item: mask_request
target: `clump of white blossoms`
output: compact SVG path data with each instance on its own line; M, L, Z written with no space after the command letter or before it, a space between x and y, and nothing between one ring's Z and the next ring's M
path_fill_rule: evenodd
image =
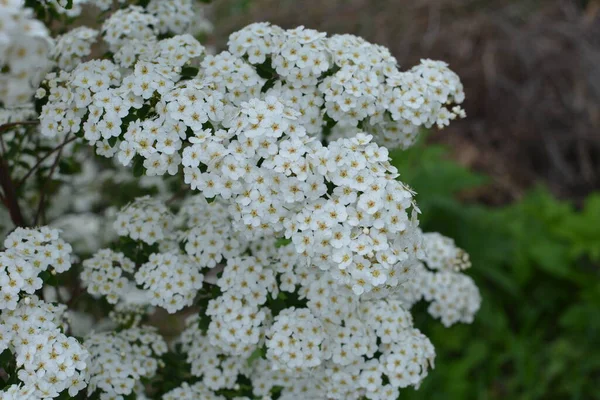
M96 296L100 295L105 296L108 302L114 304L124 295L129 288L128 279L125 275L125 273L133 274L135 268L135 264L121 253L115 252L109 249L101 249L91 258L82 262L83 270L80 275L81 280L83 285L91 295Z
M127 236L134 240L140 240L150 245L171 235L173 216L166 206L162 203L148 197L144 197L137 199L133 202L118 212L114 227L117 233L122 236Z
M73 396L86 387L88 379L87 370L89 363L87 350L75 338L67 336L63 333L65 326L62 319L67 307L63 305L56 306L38 299L35 295L21 300L16 308L12 310L3 310L0 316L0 354L7 349L16 356L16 373L24 391L30 393L30 398L43 399L58 397L62 392L68 392L69 396ZM8 390L9 393L17 388ZM4 400L4 393L0 392Z
M6 237L4 241L4 251L0 253L0 310L6 309L13 310L17 307L20 297L27 294L31 295L41 288L43 283L39 275L49 269L51 274L61 273L71 268L71 246L60 238L58 230L45 227L37 229L18 228Z
M98 390L102 399L117 398L139 392L143 392L142 378L152 378L160 366L159 357L167 351L167 346L163 338L152 327L137 327L114 333L103 333L93 334L86 339L84 344L89 351L91 356L90 363L91 367L89 372L91 376L87 390L89 396Z
M106 399L151 398L174 399L396 399L403 388L418 387L434 365L434 344L414 325L411 309L419 300L429 302L429 313L446 325L472 322L482 300L474 281L463 272L470 265L469 256L444 235L421 232L416 196L390 161L390 148L410 148L423 128L443 127L464 116L462 83L444 62L426 60L403 72L388 49L352 35L332 35L302 27L287 30L262 21L230 35L227 50L211 56L193 34L203 25L192 0L153 0L132 5L124 1L56 1L37 6L58 16L78 17L89 5L107 14L98 30L82 26L64 32L52 42L47 29L18 1L1 2L0 41L0 104L30 103L15 111L0 110L0 129L6 127L10 152L2 152L0 161L25 148L28 155L8 160L9 177L2 176L3 201L16 228L6 239L0 257L0 349L12 352L11 363L5 370L12 383L1 393L1 398L53 398L65 393L72 396L87 386L87 397ZM106 189L106 179L82 180L97 196L74 207L68 197L78 197L75 190L62 190L65 176L81 177L102 168L126 189ZM56 285L56 299L94 322L81 345L62 322L67 306L40 301L45 283ZM21 216L12 195L33 172L40 178L42 191L20 201L38 205ZM24 228L50 219L54 226L72 227L71 237L93 243L76 253L50 228ZM110 223L114 234L94 236L98 229L85 229L96 214ZM12 32L26 32L27 49L21 50ZM35 70L54 67L38 87ZM96 42L109 52L92 60ZM30 154L51 145L41 160ZM14 73L27 82L11 88ZM69 224L60 219L60 209L71 213ZM53 206L44 208L45 196L54 196ZM101 162L87 156L93 152L105 158ZM185 314L185 328L177 327Z
M149 260L145 264L141 265L135 275L136 282L151 293L151 304L165 308L168 312L172 313L186 306L192 305L195 296L197 292L202 286L203 276L200 272L200 265L192 260L187 255L172 253L154 253L149 256Z
M50 64L48 53L52 47L52 40L46 27L43 23L35 19L34 12L30 8L25 8L22 1L9 0L0 2L0 105L11 107L25 103L30 99Z

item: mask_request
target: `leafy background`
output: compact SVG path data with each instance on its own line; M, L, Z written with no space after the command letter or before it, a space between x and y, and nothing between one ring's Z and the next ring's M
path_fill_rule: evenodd
M494 207L464 200L464 193L485 187L490 178L465 168L448 158L448 150L440 145L420 145L405 152L392 153L393 162L401 172L401 178L413 186L423 213L421 219L424 230L440 232L451 237L472 256L473 267L469 272L482 292L483 304L473 324L445 328L422 313L414 313L419 317L416 323L431 339L437 350L436 367L418 391L404 390L401 398L418 399L600 399L597 387L600 377L600 287L598 263L600 259L600 194L589 194L580 210L566 201L559 201L542 186L527 191L520 200L501 207Z

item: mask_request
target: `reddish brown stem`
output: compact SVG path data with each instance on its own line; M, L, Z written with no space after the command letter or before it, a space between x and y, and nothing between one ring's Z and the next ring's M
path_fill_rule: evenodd
M18 201L15 187L10 175L9 168L7 163L0 155L0 187L2 187L4 194L4 203L8 210L12 221L16 227L21 227L26 226Z

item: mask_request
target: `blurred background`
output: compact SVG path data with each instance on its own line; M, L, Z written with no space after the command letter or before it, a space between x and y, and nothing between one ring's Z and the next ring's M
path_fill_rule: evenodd
M473 267L470 272L482 291L483 305L474 324L445 328L425 316L416 323L431 339L437 350L436 368L418 391L403 390L402 399L600 399L600 193L600 1L594 0L247 0L217 0L210 6L209 17L216 29L210 41L218 49L224 49L229 34L251 22L268 21L288 29L300 25L332 33L352 33L390 48L402 67L409 68L423 58L445 60L465 84L467 119L453 123L448 129L427 133L420 144L407 152L393 152L393 160L405 180L417 190L424 229L449 235L472 255Z

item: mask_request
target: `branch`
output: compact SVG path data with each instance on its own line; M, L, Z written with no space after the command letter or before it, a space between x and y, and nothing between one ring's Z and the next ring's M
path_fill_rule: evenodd
M64 146L78 139L76 138L78 137L72 137L50 151L37 161L37 162L25 175L19 182L17 186L17 187L21 187L29 176L40 166L42 162L48 158L51 155L57 151L61 150Z
M65 137L65 141L58 147L58 153L55 159L50 171L42 188L37 212L34 221L33 225L36 226L40 218L44 207L44 203L48 186L50 182L55 170L58 165L64 145L66 145L68 141L68 133Z
M11 219L15 226L20 227L26 226L18 201L15 187L10 175L7 162L0 156L0 185L4 192L4 202L9 212Z
M39 121L35 120L30 120L32 121L26 121L14 122L1 125L0 126L0 134L4 133L5 132L14 127L16 127L22 125L35 125L39 124Z

